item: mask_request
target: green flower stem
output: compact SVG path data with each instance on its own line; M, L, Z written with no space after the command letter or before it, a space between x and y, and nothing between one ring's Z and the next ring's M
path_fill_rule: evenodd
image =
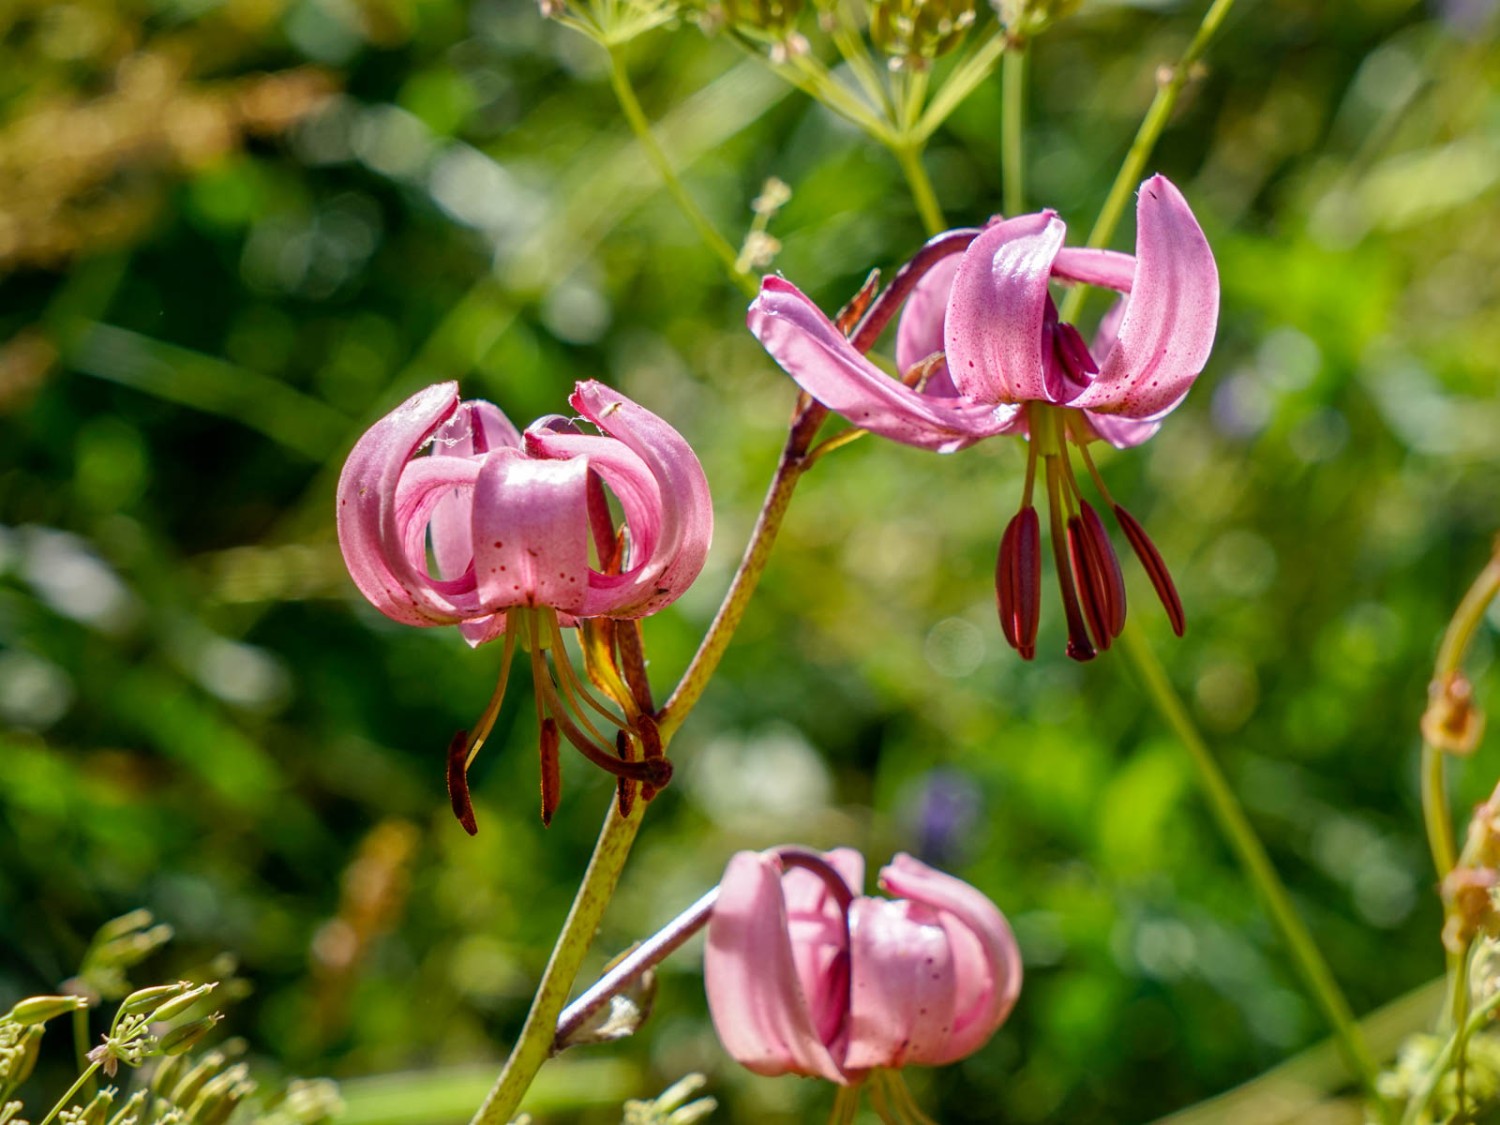
M1235 0L1213 0L1188 48L1160 84L1087 240L1090 248L1104 248L1111 238L1127 203L1141 180L1144 169L1157 141L1164 130L1181 92L1193 73L1194 67L1223 23ZM1086 286L1079 285L1071 288L1058 315L1064 322L1075 322L1088 290Z
M737 251L718 231L686 190L667 155L658 142L635 93L620 49L611 47L608 51L612 86L626 118L648 158L661 177L667 189L706 245L720 259L733 281L752 299L759 291L759 284L756 278L739 267Z
M100 1062L93 1062L86 1069L56 1103L38 1125L49 1125L71 1102L76 1095L89 1083L100 1068Z
M812 462L808 455L812 442L828 413L826 409L803 396L793 419L788 438L766 497L739 566L722 603L688 667L656 719L664 743L668 742L702 695L726 651L767 564L796 485Z
M890 145L891 150L906 177L917 209L928 234L935 235L946 229L946 223L934 190L921 159L922 143L908 139L900 139Z
M991 74L1008 47L1007 39L997 22L992 22L972 45L968 53L949 75L928 103L913 131L913 140L924 143L959 105Z
M1460 671L1470 645L1489 608L1500 593L1500 541L1496 542L1492 557L1466 593L1449 624L1439 648L1432 682L1433 698L1438 700L1452 677ZM1472 862L1468 850L1458 857L1445 776L1446 753L1427 737L1425 722L1421 761L1422 807L1427 837L1440 884L1457 865ZM1468 976L1472 939L1460 951L1447 951L1447 1000L1445 1011L1447 1025L1461 1031L1467 1026L1470 995ZM1453 1057L1461 1091L1467 1037L1455 1036Z
M1383 1119L1390 1120L1390 1107L1376 1089L1377 1065L1330 968L1313 941L1240 804L1156 656L1139 630L1131 625L1122 636L1122 644L1142 680L1154 705L1187 749L1215 821L1268 910L1309 990L1331 1027L1341 1052Z
M550 1055L558 1019L614 891L643 818L646 803L637 801L629 817L622 817L613 799L587 870L545 970L522 1031L493 1087L471 1120L470 1125L504 1125L513 1120L527 1090Z
M1027 50L1023 43L1005 53L1002 66L1002 101L1001 138L1003 181L1003 209L1006 216L1013 217L1024 213L1024 99Z
M1473 638L1491 604L1500 593L1500 542L1496 543L1495 553L1465 595L1445 632L1435 663L1432 685L1440 693L1451 677L1459 672ZM1424 736L1422 752L1422 806L1428 839L1439 881L1444 879L1457 863L1454 832L1445 781L1445 753Z
M522 1030L500 1075L470 1125L504 1125L513 1119L529 1086L552 1053L559 1017L617 884L642 821L646 803L637 801L629 817L621 816L616 803L612 801L591 859L546 968ZM730 642L767 563L798 479L810 464L805 455L828 412L804 398L799 403L779 465L739 567L720 607L687 671L656 718L664 749L702 694Z

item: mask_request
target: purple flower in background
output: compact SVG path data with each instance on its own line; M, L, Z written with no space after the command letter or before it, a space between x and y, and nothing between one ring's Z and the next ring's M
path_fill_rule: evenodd
M953 1063L981 1048L1008 1016L1020 992L1022 974L1019 952L1007 921L991 901L972 886L902 854L881 871L880 883L896 900L862 896L863 860L857 852L841 848L825 855L780 849L736 854L727 867L710 920L704 970L711 1015L724 1048L743 1065L761 1075L797 1074L821 1077L841 1085L858 1084L873 1070Z
M443 383L419 392L373 426L354 446L338 484L338 538L350 575L370 603L395 621L418 626L457 625L472 646L505 637L499 689L473 734L455 739L450 751L449 784L458 818L473 832L464 773L495 719L517 637L531 654L542 735L544 820L549 820L557 799L556 747L563 735L593 761L624 778L659 786L670 774L664 759L624 762L594 727L579 700L590 700L589 689L569 666L560 628L595 618L634 619L659 611L685 592L704 564L712 532L712 509L706 480L693 449L669 424L618 392L590 380L578 383L569 403L601 433L586 433L571 420L548 416L519 433L497 408L485 401L460 401L456 383ZM616 530L605 486L617 499L624 521ZM543 654L551 649L556 679Z
M1135 519L1110 500L1085 448L1096 439L1124 449L1147 440L1182 400L1207 361L1216 330L1220 286L1212 253L1186 201L1171 182L1158 175L1142 184L1138 198L1136 255L1064 247L1065 225L1051 210L994 221L982 230L943 235L951 256L930 263L911 291L897 329L896 358L901 378L892 378L865 357L808 298L783 278L768 278L748 314L749 327L770 353L804 390L855 425L906 444L947 453L1000 434L1025 434L1032 441L1022 508L1003 535L997 573L997 595L1004 634L1025 659L1034 656L1040 601L1039 523L1032 501L1040 456L1048 495L1054 558L1068 621L1070 656L1086 661L1120 634L1125 618L1125 590L1113 546L1095 510L1081 496L1067 448L1075 446L1148 573L1179 635L1184 626L1181 603L1156 549ZM1091 350L1075 327L1060 320L1051 289L1053 283L1101 285L1124 295L1102 321Z

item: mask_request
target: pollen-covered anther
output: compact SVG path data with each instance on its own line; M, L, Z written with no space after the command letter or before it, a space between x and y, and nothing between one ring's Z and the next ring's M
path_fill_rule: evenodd
M1185 630L1185 613L1171 576L1159 552L1140 523L1119 504L1114 504L1114 512L1122 530L1146 572L1167 614L1174 634L1181 637Z
M1031 660L1035 656L1041 597L1041 574L1039 518L1034 507L1028 504L1013 517L1002 536L996 570L996 588L999 617L1006 640L1024 659Z
M551 821L560 802L561 790L560 757L559 753L560 739L558 723L552 718L548 717L541 721L539 742L541 818L544 827L550 826Z

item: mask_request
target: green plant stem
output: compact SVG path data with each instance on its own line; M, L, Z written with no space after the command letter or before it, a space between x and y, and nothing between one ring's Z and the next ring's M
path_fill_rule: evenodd
M1213 0L1188 48L1161 82L1114 181L1088 238L1087 245L1092 248L1104 248L1111 238L1127 203L1139 183L1146 164L1175 107L1179 95L1192 75L1194 67L1223 23L1235 0ZM1072 323L1076 320L1088 290L1086 286L1079 285L1072 288L1066 297L1059 314L1061 320Z
M86 1069L56 1103L38 1125L48 1125L69 1105L72 1100L92 1079L100 1067L101 1063L93 1062Z
M80 1069L87 1065L87 1056L90 1049L89 1020L89 1011L86 1007L74 1010L71 1018L76 1064ZM91 1096L93 1092L92 1078L86 1087Z
M922 143L902 137L890 146L908 182L914 202L928 234L935 235L946 229L946 223L934 189L921 161Z
M658 727L664 743L669 741L701 697L725 653L766 566L798 480L812 463L808 453L818 429L827 416L826 409L806 398L801 399L770 486L740 564L719 609L689 665L658 716Z
M658 142L635 93L620 49L611 47L608 51L612 86L626 118L643 149L681 210L695 228L705 244L719 258L732 279L748 296L753 297L760 291L757 279L739 267L737 251L718 231L686 190L667 155Z
M1022 44L1006 52L1003 57L1002 72L1001 140L1003 180L1003 209L1005 214L1012 217L1024 213L1024 100L1027 47Z
M550 1055L559 1016L615 888L643 818L646 803L637 801L629 817L621 817L616 802L612 801L589 864L545 970L522 1031L504 1067L481 1106L471 1120L471 1125L504 1125L512 1121L529 1086Z
M1122 634L1122 645L1146 687L1148 696L1189 753L1213 817L1267 909L1315 1001L1329 1023L1348 1065L1385 1119L1390 1117L1389 1105L1376 1089L1377 1066L1335 977L1313 941L1240 804L1148 642L1133 625Z
M968 52L929 101L913 132L913 139L924 143L959 105L990 75L1010 44L996 20L990 24L972 44Z
M551 1053L561 1012L618 881L642 821L646 803L637 801L629 817L621 816L616 803L612 801L591 859L542 978L524 1026L500 1075L470 1125L503 1125L513 1119L528 1088ZM688 669L656 719L664 750L702 693L729 644L766 565L798 479L809 465L805 455L828 412L809 400L801 399L778 467L740 565L720 607Z

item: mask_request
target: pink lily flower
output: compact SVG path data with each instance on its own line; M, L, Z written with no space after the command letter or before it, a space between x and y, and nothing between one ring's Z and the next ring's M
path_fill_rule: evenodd
M1068 450L1072 443L1155 585L1179 636L1185 625L1180 601L1159 554L1137 521L1111 500L1086 449L1096 439L1124 449L1147 440L1185 396L1208 359L1216 331L1220 287L1211 249L1179 189L1158 174L1142 184L1138 197L1136 254L1064 247L1065 225L1051 210L992 222L982 230L949 232L934 239L895 285L909 294L896 333L897 380L878 368L800 291L780 277L767 278L747 317L752 332L804 391L857 426L903 443L941 452L956 451L986 437L1021 433L1032 442L1022 506L1004 534L997 571L997 598L1006 639L1027 659L1033 657L1040 604L1039 522L1032 504L1038 457L1043 458L1055 561L1068 620L1070 657L1086 661L1120 634L1125 618L1124 584L1109 536L1078 487ZM1091 351L1074 325L1059 321L1051 283L1100 285L1125 295L1102 321ZM861 325L851 336L871 343L875 334Z
M562 734L594 762L627 780L663 785L671 770L663 758L650 756L650 734L642 736L647 760L625 762L589 719L582 703L638 736L649 722L624 692L625 723L595 699L568 662L560 628L591 619L635 619L658 611L680 596L701 571L712 535L712 508L706 480L693 449L669 424L617 391L590 380L578 383L569 403L599 434L586 433L570 420L548 416L519 433L497 408L485 401L460 401L456 382L438 384L417 393L373 426L352 449L337 486L340 548L354 582L373 606L395 621L418 626L457 625L472 646L505 637L499 687L476 728L450 746L449 783L455 811L468 830L475 831L464 777L498 712L517 637L531 654L542 735L544 821L549 821L557 799L556 748ZM622 528L614 528L604 486L613 491L624 517Z
M792 849L736 853L726 869L710 919L703 971L711 1015L724 1048L745 1067L762 1075L796 1074L819 1077L841 1085L857 1085L873 1071L952 1063L980 1049L1007 1018L1019 995L1023 973L1018 948L1005 918L990 900L970 885L901 854L879 873L882 888L900 897L894 900L861 896L863 858L855 851L839 848L825 855Z

